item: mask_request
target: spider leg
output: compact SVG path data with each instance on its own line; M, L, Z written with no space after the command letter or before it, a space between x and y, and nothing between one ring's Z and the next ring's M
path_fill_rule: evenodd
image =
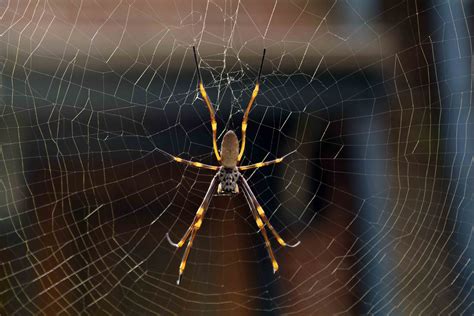
M196 67L197 71L198 79L199 90L207 106L210 115L212 132L213 136L213 147L214 153L218 161L222 160L221 159L218 148L217 143L217 123L215 117L214 109L203 84L201 73L199 67L196 50L194 46L193 45L193 50Z
M183 255L179 268L179 275L177 281L175 282L179 285L186 266L187 259L189 255L193 242L197 232L197 229L192 231L191 237L188 242L187 246Z
M279 158L273 160L267 161L265 161L249 165L241 166L238 167L238 169L242 171L252 169L254 169L267 166L272 164L276 164L281 162L288 156L296 152L297 151L293 151Z
M274 236L277 240L280 245L283 246L292 248L297 246L301 243L299 241L294 244L289 244L285 242L271 224L264 211L260 204L258 202L248 183L245 178L241 175L240 180L243 186L243 190L246 191L249 196L249 198L252 202L258 214L263 220Z
M282 158L278 158L274 160L263 162L261 162L254 164L242 166L239 166L238 169L242 171L252 169L258 168L266 166L273 164L279 163L283 161L283 156Z
M174 243L170 238L167 232L166 236L170 244L178 248L182 247L188 238L189 237L188 243L179 267L179 276L177 282L178 285L184 272L186 266L186 262L191 248L196 235L198 231L202 224L205 213L208 207L216 186L217 180L217 174L212 180L204 198L200 206L197 211L193 221L184 235L178 243Z
M201 163L199 162L195 162L187 160L184 159L176 156L174 156L163 150L158 148L155 148L155 150L170 158L177 162L189 165L194 167L217 171L221 167Z
M173 156L171 157L177 162L185 164L198 168L203 168L205 169L217 171L220 167L206 164L204 164L200 162L189 161L179 157Z
M242 132L241 142L241 146L238 157L238 162L242 159L245 147L246 141L246 133L248 122L249 113L256 97L257 97L259 91L260 85L260 78L266 51L264 48L263 52L261 62L255 86L243 117L241 130Z
M251 210L253 216L259 229L263 236L265 241L265 246L272 262L273 270L274 274L279 268L279 266L275 258L266 230L262 221L258 214L254 204L252 202L251 198L247 189L243 188L244 195Z

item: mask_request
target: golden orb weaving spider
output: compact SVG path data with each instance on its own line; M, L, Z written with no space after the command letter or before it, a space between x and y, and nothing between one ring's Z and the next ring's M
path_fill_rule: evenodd
M239 151L239 141L234 131L230 130L226 132L222 140L220 153L217 144L217 124L213 107L204 87L200 71L195 47L193 47L193 52L197 70L199 90L206 104L210 114L213 142L213 148L215 156L220 164L220 166L209 165L198 162L189 161L181 158L169 155L177 162L186 164L194 167L207 169L217 171L211 182L206 194L200 206L197 211L193 221L181 239L176 243L171 240L167 232L166 236L170 244L178 248L182 247L188 239L188 242L179 267L179 273L177 284L179 284L194 240L198 231L202 224L203 219L217 186L217 193L234 195L239 193L239 185L240 185L258 227L264 238L266 248L272 263L274 273L278 270L279 266L276 260L266 231L267 226L281 246L296 247L300 242L293 244L289 244L285 242L271 224L263 209L257 200L248 183L240 171L258 168L281 162L286 156L274 160L243 166L238 166L243 156L246 142L246 135L249 113L253 103L259 91L261 73L265 55L265 49L264 49L258 74L255 86L243 117L241 128L242 134L241 146Z

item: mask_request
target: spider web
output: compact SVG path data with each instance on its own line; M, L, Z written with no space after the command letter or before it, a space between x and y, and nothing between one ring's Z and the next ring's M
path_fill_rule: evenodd
M261 311L276 314L472 314L473 136L471 72L471 4L458 1L239 1L10 1L0 3L1 82L0 153L0 310L2 314L72 313L177 314L253 314ZM175 285L183 250L172 247L166 240L166 232L177 241L190 225L214 173L175 163L162 152L214 165L209 114L199 93L191 46L196 45L206 88L216 110L219 140L229 128L240 134L240 124L254 85L263 48L267 49L259 94L250 115L243 165L290 155L280 164L242 172L275 228L288 243L302 242L297 248L283 248L271 239L280 270L274 274L262 237L243 196L214 197L191 250L181 285Z

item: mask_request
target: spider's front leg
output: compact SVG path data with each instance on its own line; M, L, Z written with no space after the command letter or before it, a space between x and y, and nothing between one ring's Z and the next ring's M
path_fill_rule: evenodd
M202 224L205 213L206 212L213 194L216 188L217 179L217 175L215 175L211 182L209 187L203 200L200 206L197 211L193 221L184 235L178 243L174 243L170 238L167 232L166 236L170 244L178 248L182 247L189 237L189 240L185 251L182 258L179 268L179 274L177 282L178 286L180 283L180 281L185 269L188 256L197 232L200 228Z
M260 231L264 238L265 242L265 246L272 262L273 269L274 273L279 269L279 267L274 255L267 233L265 226L266 225L270 230L281 246L294 247L298 246L300 244L299 240L296 244L289 244L285 242L271 224L266 215L263 209L258 202L250 187L247 182L243 176L240 177L240 182L242 185L242 189L246 198L248 204L251 209L253 215L257 225Z

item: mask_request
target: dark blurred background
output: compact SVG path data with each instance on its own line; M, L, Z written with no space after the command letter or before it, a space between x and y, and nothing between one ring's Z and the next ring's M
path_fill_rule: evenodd
M0 100L0 310L2 314L233 314L237 315L274 314L328 315L333 314L473 314L472 273L473 178L472 51L472 4L468 1L223 1L12 1L0 3L0 49L1 53ZM181 286L175 284L183 250L175 250L165 239L167 231L176 241L188 228L214 174L173 163L160 150L188 159L213 164L209 116L198 91L191 46L198 48L205 85L217 111L219 132L234 128L240 136L240 123L255 80L263 48L267 48L261 90L250 116L245 164L268 160L296 151L281 164L244 173L275 227L288 242L302 241L298 248L284 249L273 244L281 270L274 276L264 245L243 197L214 197L192 249Z

